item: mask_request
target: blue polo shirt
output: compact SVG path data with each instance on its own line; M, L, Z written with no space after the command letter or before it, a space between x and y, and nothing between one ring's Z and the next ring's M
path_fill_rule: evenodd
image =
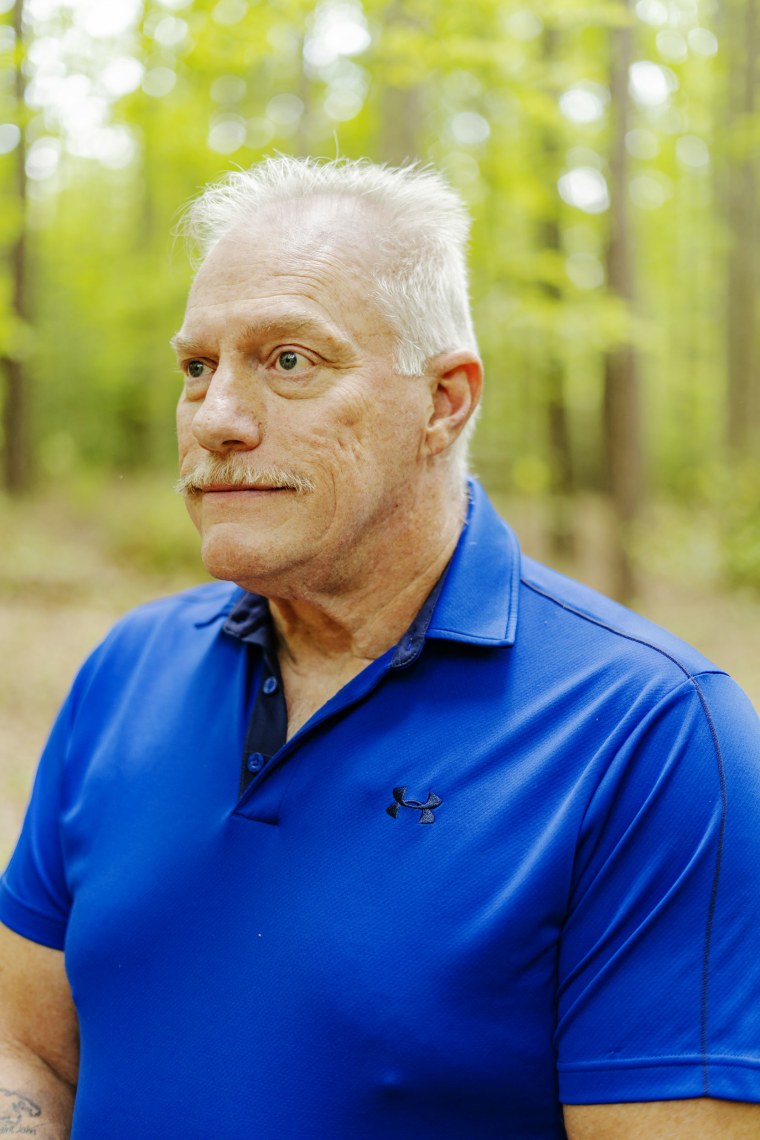
M713 1097L760 1101L760 887L760 725L749 703L730 679L692 649L632 613L521 556L515 538L474 484L468 520L438 594L398 644L365 669L271 755L250 743L251 712L273 689L265 641L254 632L263 607L230 584L212 584L142 607L119 622L81 670L44 753L18 846L0 886L0 919L23 936L64 951L81 1030L81 1066L73 1140L134 1140L134 1136L227 1140L562 1137L561 1104ZM241 756L263 758L240 795Z

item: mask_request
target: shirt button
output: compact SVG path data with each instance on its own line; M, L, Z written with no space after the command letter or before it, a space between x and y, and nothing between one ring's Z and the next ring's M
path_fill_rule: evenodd
M263 683L263 691L266 695L270 695L277 691L278 687L278 680L273 676L268 676Z
M252 773L260 771L266 763L266 759L264 755L259 752L254 752L247 758L246 765L247 770Z

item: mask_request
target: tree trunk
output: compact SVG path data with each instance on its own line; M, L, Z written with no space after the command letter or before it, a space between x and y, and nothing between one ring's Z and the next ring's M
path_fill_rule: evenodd
M10 262L12 278L12 315L19 328L23 330L29 319L28 264L26 147L24 125L25 103L25 77L23 71L22 50L24 26L24 0L15 0L13 19L17 47L14 80L14 95L21 135L15 155L15 188L19 209L19 229L10 251ZM3 417L4 450L3 457L4 485L10 494L19 494L27 489L30 481L30 467L27 440L27 372L22 352L12 347L2 361L4 374Z
M399 165L406 161L413 161L421 157L422 126L425 113L425 89L419 78L419 71L409 71L409 83L385 83L382 90L381 121L378 143L380 160L393 165ZM410 9L404 0L391 0L384 12L383 19L386 28L408 27L410 34L419 33L421 29L420 15Z
M729 245L727 273L727 418L726 429L729 454L737 462L750 457L760 431L758 336L757 332L758 284L757 260L760 223L758 204L758 168L755 148L745 148L741 158L732 159L730 169L725 172L725 194L724 205ZM729 131L732 123L745 127L757 113L758 49L758 0L746 0L740 5L734 1L725 12L733 46L731 54L737 66L730 72L728 99Z
M571 558L575 552L575 540L572 501L575 489L568 413L565 398L565 372L563 360L555 344L550 344L547 356L543 363L543 412L545 419L550 478L550 507L548 537L552 554L562 560ZM540 237L542 248L559 252L561 247L560 231L556 220L552 219L541 226ZM560 290L550 282L542 282L542 293L559 309L561 302Z
M552 553L558 558L564 560L572 558L576 550L573 501L575 492L575 484L571 448L568 412L565 399L564 368L558 356L554 354L548 362L545 379L547 400L546 408L551 478L551 510L549 526L549 540Z
M551 342L544 366L544 403L550 475L550 509L548 538L552 554L563 561L574 556L576 546L573 519L574 475L568 412L565 397L565 368L563 358L555 342ZM547 183L556 185L561 167L555 130L548 126L544 132L543 148ZM561 254L561 233L556 214L544 221L540 229L539 240L543 249ZM551 73L553 61L558 57L558 32L550 27L544 34L544 54L547 70ZM552 281L544 281L541 287L545 296L558 311L562 301L561 290Z
M420 158L420 128L424 110L423 92L421 86L406 87L386 86L383 92L383 129L380 143L382 150L382 160L394 165L399 165L405 161L412 161Z
M606 472L608 491L613 509L614 531L612 542L612 592L620 600L628 603L636 594L636 580L630 552L632 526L639 513L643 497L643 466L639 377L636 352L630 343L608 350L605 361L604 397ZM632 51L633 32L631 25L611 30L611 60L612 130L610 160L610 200L609 234L606 260L609 289L630 307L634 298L634 289L629 227L625 138L628 128L629 110L628 77Z
M303 112L300 118L297 132L294 141L294 153L300 157L307 157L314 154L315 144L313 93L313 84L307 72L304 61L304 53L305 35L299 39L298 56L299 67L298 82L298 95L303 105Z

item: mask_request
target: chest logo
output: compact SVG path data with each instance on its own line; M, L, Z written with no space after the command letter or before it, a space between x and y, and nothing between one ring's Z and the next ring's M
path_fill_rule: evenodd
M430 790L426 802L406 798L407 787L398 787L393 789L394 802L387 807L386 811L392 818L396 819L400 806L420 812L420 817L418 821L421 824L433 824L435 820L434 812L443 802L441 798Z

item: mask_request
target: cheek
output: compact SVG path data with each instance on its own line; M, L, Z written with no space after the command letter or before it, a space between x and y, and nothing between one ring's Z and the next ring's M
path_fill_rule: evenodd
M185 495L184 501L187 512L198 533L202 535L203 531L201 515L201 505L198 500L189 498Z
M384 376L374 377L372 384L366 385L339 409L336 419L344 438L354 438L360 445L371 448L388 443L397 437L399 430L415 420L418 410L406 391L399 392L396 385Z
M388 462L395 467L414 463L420 453L425 431L425 421L424 409L409 391L398 394L396 398L379 399L368 409L358 430L363 446L368 453Z
M178 447L180 458L183 457L194 443L194 437L192 431L193 411L181 400L176 409L176 423Z
M302 438L305 449L311 452L317 462L341 470L344 466L355 465L367 451L372 442L373 430L371 423L371 410L362 403L353 400L338 403L312 420Z

